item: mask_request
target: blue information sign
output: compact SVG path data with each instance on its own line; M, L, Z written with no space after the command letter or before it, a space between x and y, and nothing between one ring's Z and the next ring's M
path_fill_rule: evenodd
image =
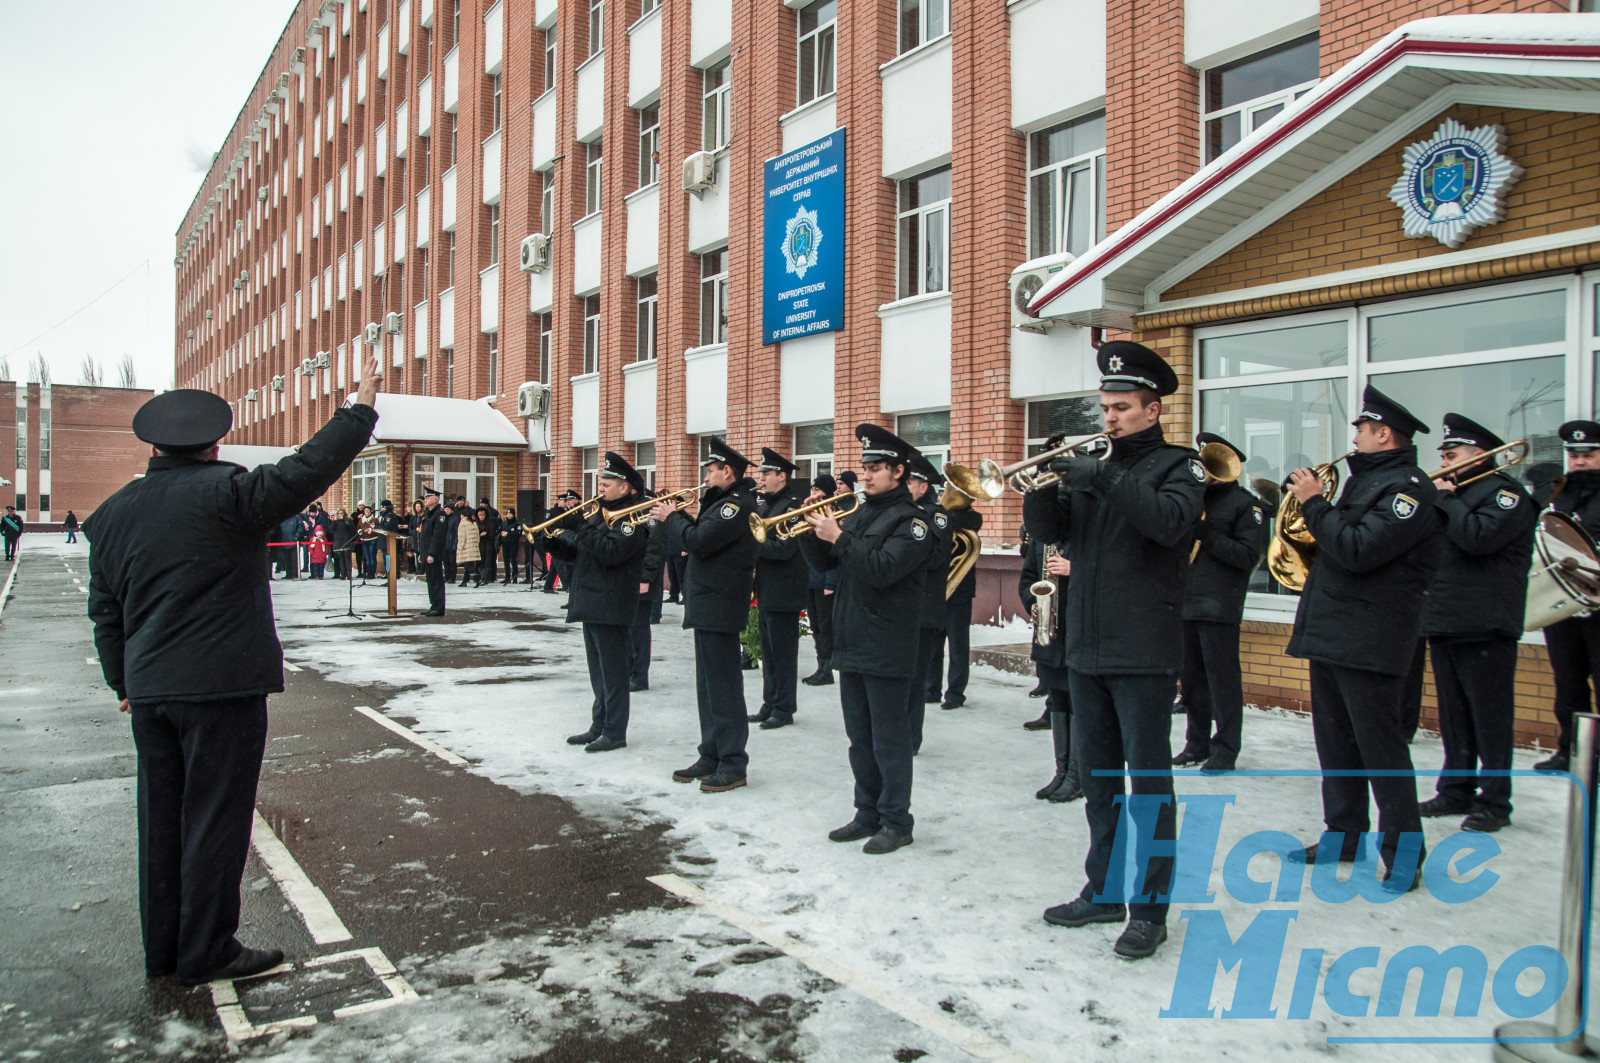
M806 146L765 162L763 333L765 344L843 328L845 235L845 130L841 128Z

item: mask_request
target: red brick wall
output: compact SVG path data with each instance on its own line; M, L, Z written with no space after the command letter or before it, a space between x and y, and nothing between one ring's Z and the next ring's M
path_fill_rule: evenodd
M1530 12L1563 13L1573 9L1565 0L1446 0L1442 3L1425 0L1389 0L1382 2L1367 0L1346 1L1342 3L1322 3L1319 27L1322 77L1327 76L1356 57L1365 49L1399 26L1411 20L1443 15Z
M1198 73L1184 63L1184 0L1108 0L1106 18L1107 50L1107 229L1112 232L1197 170L1200 155Z

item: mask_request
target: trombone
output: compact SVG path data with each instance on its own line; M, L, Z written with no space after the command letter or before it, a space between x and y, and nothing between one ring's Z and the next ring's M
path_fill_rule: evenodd
M649 512L662 503L671 504L675 510L682 510L697 503L704 488L698 485L647 499L641 502L622 509L610 511L602 510L602 516L608 528L615 527L620 522L633 527L637 527L650 521Z
M1059 474L1047 472L1041 474L1038 469L1056 459L1069 456L1086 456L1089 451L1098 451L1093 455L1103 462L1110 457L1111 437L1104 433L1070 438L1055 448L1003 467L991 459L985 459L978 464L977 477L980 489L990 500L1002 497L1007 484L1020 493L1026 494L1058 483L1061 478Z
M1285 483L1284 492L1274 519L1274 534L1267 551L1267 568L1272 577L1287 589L1297 593L1303 590L1311 565L1316 555L1315 539L1305 523L1302 505L1294 495L1289 493ZM1322 496L1330 502L1337 492L1341 478L1338 465L1356 454L1353 449L1330 462L1312 468L1322 486Z
M1482 462L1489 461L1488 466L1481 472L1461 481L1455 481L1455 487L1460 488L1504 469L1524 463L1531 450L1527 440L1515 440L1459 462L1444 467L1429 474L1430 480L1451 479L1454 475ZM1500 454L1513 451L1503 463L1492 460Z
M758 543L765 543L770 535L782 540L787 540L812 532L812 526L802 518L805 514L815 512L819 513L838 503L842 508L830 510L830 515L836 520L842 520L860 507L860 497L852 493L847 496L829 496L770 517L763 517L753 512L748 515L750 532Z
M596 495L561 513L537 525L523 527L523 533L529 542L533 542L535 538L557 525L576 515L586 520L592 514L592 510L599 507L600 497Z

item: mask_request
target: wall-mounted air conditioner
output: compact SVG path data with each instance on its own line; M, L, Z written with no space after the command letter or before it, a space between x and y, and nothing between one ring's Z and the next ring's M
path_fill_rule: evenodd
M699 197L707 189L715 185L717 173L716 155L712 152L702 151L690 155L684 160L682 170L682 189Z
M270 382L271 391L279 392L283 392L285 383L285 377L281 375L277 375L272 378Z
M402 332L403 323L402 316L397 312L390 312L385 315L383 326L384 332L392 335L396 335Z
M1023 263L1013 270L1008 285L1011 296L1010 321L1012 327L1023 331L1043 333L1051 326L1068 324L1058 319L1029 317L1025 308L1045 285L1076 259L1071 253L1063 252L1033 259Z
M520 256L521 268L524 272L533 273L541 272L549 266L550 237L543 233L533 233L524 238L521 243Z
M519 416L531 419L543 419L549 416L550 390L548 385L535 382L529 382L521 385L518 390L518 401L517 410Z
M313 369L328 369L331 365L331 357L329 352L322 351L317 353L311 361Z
M366 344L371 345L378 344L381 333L379 323L373 322L366 325L363 332L363 339Z

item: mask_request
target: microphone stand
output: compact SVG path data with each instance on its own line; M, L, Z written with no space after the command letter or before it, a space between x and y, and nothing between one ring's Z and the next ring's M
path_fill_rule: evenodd
M347 617L358 619L366 619L365 615L355 613L353 606L353 591L355 587L353 579L353 570L347 563L347 573L346 577L347 589L347 612L342 614L333 614L323 617L327 619ZM354 545L330 549L330 556L334 554L341 554L352 555L355 549ZM365 579L361 586L366 586ZM349 560L353 562L354 558L352 556Z

